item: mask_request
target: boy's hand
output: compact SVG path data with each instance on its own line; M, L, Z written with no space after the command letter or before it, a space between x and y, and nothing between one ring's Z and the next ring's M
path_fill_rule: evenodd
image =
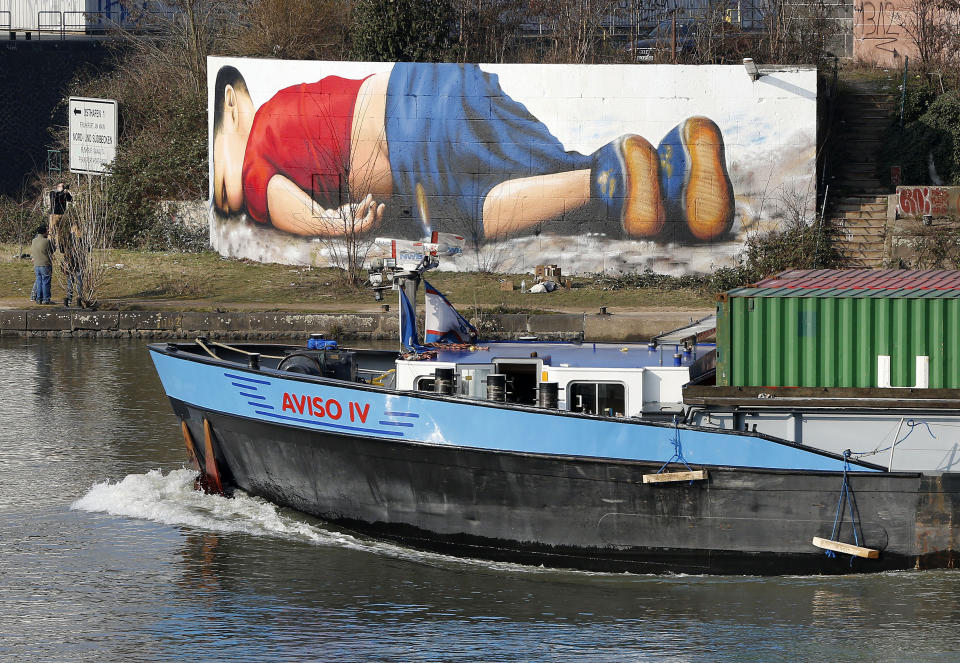
M354 218L356 231L361 232L379 224L382 220L385 208L383 203L378 204L370 193L359 203Z

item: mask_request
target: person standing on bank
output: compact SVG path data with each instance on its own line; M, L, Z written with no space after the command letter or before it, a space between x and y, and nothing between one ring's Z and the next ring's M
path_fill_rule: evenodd
M69 186L63 182L59 182L54 190L50 190L50 205L49 228L51 234L56 238L57 234L58 224L61 218L66 213L67 204L72 201L72 197L69 191Z
M76 224L65 221L60 222L58 232L55 236L56 249L63 253L63 258L60 264L60 269L66 280L66 290L63 302L65 307L70 307L75 285L78 305L82 308L86 305L83 296L83 271L84 255L82 238Z
M52 304L51 297L51 282L53 245L47 236L48 228L44 225L37 227L37 234L31 243L31 255L35 269L35 288L38 302L47 305Z

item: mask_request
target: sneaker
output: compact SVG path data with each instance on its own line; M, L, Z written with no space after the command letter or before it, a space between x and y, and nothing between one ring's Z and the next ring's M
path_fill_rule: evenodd
M719 127L707 117L691 117L679 124L664 137L657 149L660 159L660 172L668 218L672 221L685 222L692 236L704 242L719 238L729 230L733 220L735 207L734 193L726 167L723 138Z
M621 227L630 236L650 237L659 233L666 219L660 185L659 166L660 159L657 152L647 140L637 135L625 135L604 146L594 154L594 165L591 171L591 197L601 200L609 210L618 215Z
M40 302L41 305L51 305L54 303L50 300L45 300Z

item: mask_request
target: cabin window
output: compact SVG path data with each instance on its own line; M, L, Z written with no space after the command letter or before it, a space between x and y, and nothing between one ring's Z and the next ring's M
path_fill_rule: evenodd
M567 402L571 411L608 416L623 416L626 409L625 387L622 383L606 382L575 382L568 384L566 390Z
M435 378L432 376L420 376L415 379L414 386L415 390L433 392L435 391Z

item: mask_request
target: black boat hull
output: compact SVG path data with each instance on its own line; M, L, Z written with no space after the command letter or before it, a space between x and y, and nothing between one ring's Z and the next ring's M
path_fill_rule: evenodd
M644 485L643 475L658 471L658 463L499 451L335 433L273 423L208 410L171 398L174 412L186 422L194 439L204 440L203 419L210 421L214 458L226 484L354 531L415 548L460 556L592 571L651 573L792 574L870 572L899 569L953 567L959 538L951 524L960 512L960 475L929 476L911 473L850 473L860 531L854 539L848 507L844 504L838 540L880 550L879 558L868 559L839 554L832 558L811 543L814 537L831 538L841 493L842 473L830 472L709 467L706 481Z

